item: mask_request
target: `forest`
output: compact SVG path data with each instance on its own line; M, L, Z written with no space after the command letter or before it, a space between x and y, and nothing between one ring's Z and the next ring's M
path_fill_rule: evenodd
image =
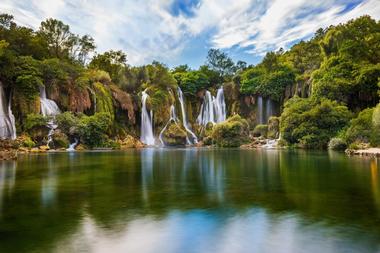
M128 52L111 50L100 54L96 50L96 43L90 35L78 35L73 33L68 25L56 19L42 21L38 30L18 25L11 14L0 14L0 94L1 98L0 133L3 148L11 147L25 152L52 149L65 149L71 146L80 149L106 148L119 149L141 147L158 143L167 146L181 146L185 145L231 147L254 147L267 143L268 139L279 140L280 146L314 149L359 149L380 146L380 22L368 16L363 16L343 24L317 30L311 39L298 42L288 50L280 49L274 52L268 52L257 65L250 65L242 61L235 62L224 52L218 49L210 49L204 64L197 69L191 69L186 64L171 68L160 62L155 61L145 66L131 66L128 62Z

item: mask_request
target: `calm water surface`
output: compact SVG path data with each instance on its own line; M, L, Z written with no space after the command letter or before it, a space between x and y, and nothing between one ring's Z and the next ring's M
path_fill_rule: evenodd
M215 252L238 253L242 252L269 253L276 252L293 253L380 252L380 160L348 157L342 154L322 152L197 149L145 149L122 152L52 153L40 155L24 155L16 162L0 162L0 252L87 252L170 253Z

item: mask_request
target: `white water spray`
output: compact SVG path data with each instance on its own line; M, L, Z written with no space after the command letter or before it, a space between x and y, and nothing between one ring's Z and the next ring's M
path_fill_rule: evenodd
M197 119L197 123L201 125L206 126L209 122L213 123L213 124L222 122L226 120L226 107L225 103L223 87L220 87L217 92L217 98L213 97L209 91L206 91L205 94L204 100L201 107L200 113Z
M75 151L75 147L78 145L79 141L76 137L75 140L75 141L68 146L70 147L65 150L67 151Z
M171 105L170 110L170 117L168 121L164 127L161 131L159 135L159 139L162 145L166 145L165 144L162 137L163 135L163 134L169 125L172 121L176 124L177 124L178 120L177 115L176 117L175 109L174 105Z
M198 143L198 141L197 136L193 133L188 124L186 112L185 107L183 93L179 86L178 89L178 96L181 107L182 117L182 122L185 129L191 136L192 138L192 140L189 139L187 135L187 144L194 144Z
M52 136L54 132L54 131L58 126L55 122L54 116L55 117L58 113L59 115L60 111L58 105L52 100L47 98L45 86L41 86L40 89L40 96L41 112L43 116L50 116L53 118L52 119L48 121L47 127L50 129L48 135L47 147L52 141Z
M11 103L10 98L7 104L6 102L6 98L4 90L2 85L0 81L0 139L16 139L16 135L15 118L12 112L11 107Z
M140 138L141 142L147 145L154 145L155 141L153 133L153 126L152 121L153 115L152 111L148 112L148 110L146 106L146 101L149 96L146 92L146 90L145 89L142 93L142 102L141 123L141 136Z

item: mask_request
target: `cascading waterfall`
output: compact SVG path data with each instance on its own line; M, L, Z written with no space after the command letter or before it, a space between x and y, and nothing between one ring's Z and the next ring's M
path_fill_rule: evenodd
M223 87L220 87L217 92L217 95L214 101L215 112L215 116L216 120L217 123L222 122L226 120L226 106L225 102L224 93Z
M182 122L185 129L190 135L191 135L192 139L191 141L187 135L186 141L187 139L187 144L194 144L198 143L198 141L197 137L192 131L189 126L187 121L187 117L185 107L183 93L179 86L178 89L178 98L181 106L182 118Z
M56 123L55 122L54 116L55 116L60 113L60 111L58 105L52 100L47 98L46 94L46 90L44 86L40 87L40 96L41 112L43 116L50 116L53 118L52 119L48 121L47 127L50 129L48 135L47 147L52 141L52 136L54 132L54 130L58 127Z
M201 110L199 115L197 119L197 123L201 125L206 126L209 122L213 123L213 124L222 122L226 120L226 107L225 103L223 87L222 87L218 89L217 94L217 98L213 97L209 91L206 91L205 94L204 100L201 106Z
M265 120L264 119L263 102L263 100L262 96L258 96L257 101L257 106L258 122L260 124L264 124Z
M146 90L145 89L142 93L142 102L141 123L141 136L140 138L141 142L147 145L154 145L155 141L153 133L153 125L152 123L153 115L152 111L148 112L148 110L146 106L146 101L149 96L146 92Z
M159 139L162 145L166 145L165 144L163 140L162 136L164 132L168 126L172 121L176 123L177 125L178 119L176 115L175 110L175 109L174 105L171 105L170 110L170 117L168 121L164 127L161 131L159 135Z
M266 103L266 121L268 121L270 117L274 115L273 106L274 108L273 103L273 101L269 98L267 98Z
M4 90L2 85L0 82L0 139L16 139L16 135L15 118L12 112L11 107L11 103L10 98L7 104L6 102L6 98Z
M65 150L67 151L75 151L75 147L78 145L79 141L76 137L75 140L75 141L68 146L70 147Z

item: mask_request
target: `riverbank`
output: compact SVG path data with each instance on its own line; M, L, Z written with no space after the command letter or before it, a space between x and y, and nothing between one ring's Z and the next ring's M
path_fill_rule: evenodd
M348 149L345 151L346 153L347 154L351 156L351 155L366 156L376 157L380 157L380 148L367 148L369 149L364 149L356 150Z

